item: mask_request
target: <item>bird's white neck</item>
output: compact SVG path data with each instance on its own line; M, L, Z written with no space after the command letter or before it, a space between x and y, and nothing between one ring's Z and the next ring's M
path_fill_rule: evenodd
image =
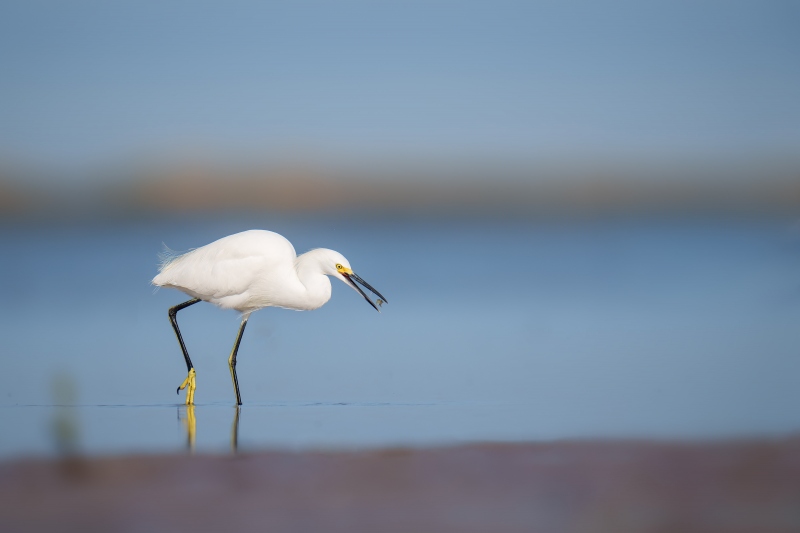
M295 268L299 279L305 289L303 308L309 310L317 309L326 303L331 298L331 284L329 278L324 272L321 253L320 255L316 249L296 257Z

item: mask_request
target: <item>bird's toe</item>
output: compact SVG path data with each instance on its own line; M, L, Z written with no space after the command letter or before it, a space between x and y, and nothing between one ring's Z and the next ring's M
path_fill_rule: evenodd
M186 405L192 405L195 404L193 400L196 387L196 372L194 368L191 368L186 378L177 389L178 393L185 388L187 388L186 399Z

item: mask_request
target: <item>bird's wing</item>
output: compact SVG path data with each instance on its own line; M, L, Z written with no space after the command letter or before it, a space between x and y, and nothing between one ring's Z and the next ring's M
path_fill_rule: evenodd
M161 286L177 288L194 296L215 303L220 299L243 294L251 287L256 280L272 273L286 271L293 268L296 253L290 242L277 233L261 230L251 230L222 238L205 246L174 258L163 266L160 274L154 278L153 284Z

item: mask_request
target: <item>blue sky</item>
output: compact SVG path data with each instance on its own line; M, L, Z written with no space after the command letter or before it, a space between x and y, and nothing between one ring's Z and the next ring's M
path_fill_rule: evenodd
M800 141L800 4L794 2L345 2L29 2L3 2L0 13L0 155L7 160L79 168L131 157L152 157L197 150L221 156L267 158L285 153L330 154L354 158L385 155L430 155L456 159L480 154L522 159L615 156L782 157L798 153Z

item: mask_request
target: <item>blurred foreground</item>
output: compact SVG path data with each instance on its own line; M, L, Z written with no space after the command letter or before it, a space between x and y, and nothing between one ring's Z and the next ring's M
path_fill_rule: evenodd
M96 459L34 460L0 464L0 531L104 531L196 531L399 532L630 532L797 532L800 528L800 439L795 437L784 440L694 444L662 444L642 442L559 442L543 444L485 445L420 450L398 449L351 453L276 452L231 456L136 456Z

